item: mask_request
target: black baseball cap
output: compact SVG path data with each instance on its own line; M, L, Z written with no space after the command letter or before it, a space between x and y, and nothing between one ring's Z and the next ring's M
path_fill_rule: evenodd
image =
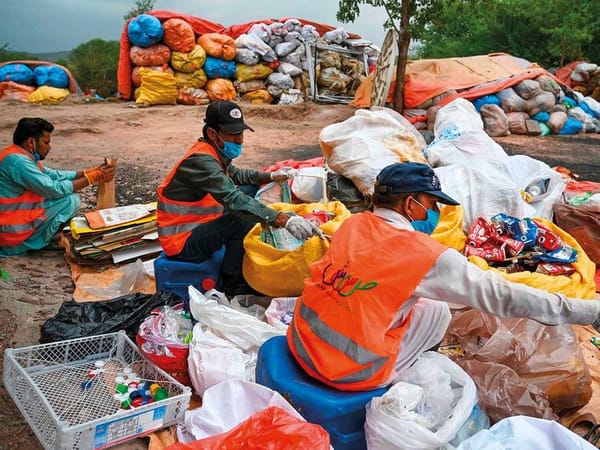
M426 164L413 162L403 162L390 165L381 170L376 179L375 192L379 194L383 194L416 193L421 192L429 194L438 198L440 202L449 205L459 205L459 203L446 194L441 189L441 184L439 179L432 168Z
M240 108L235 102L220 100L209 104L207 108L205 118L204 120L207 126L221 129L230 134L238 134L247 129L255 131L243 121L243 114Z

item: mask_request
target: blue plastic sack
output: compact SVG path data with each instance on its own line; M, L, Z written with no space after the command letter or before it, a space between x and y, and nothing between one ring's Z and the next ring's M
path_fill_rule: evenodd
M57 66L38 66L32 71L35 78L35 82L37 86L49 86L57 88L69 88L69 78L65 70Z
M558 133L560 135L567 135L576 134L580 132L583 128L583 123L577 119L573 117L568 117L568 118L565 124Z
M234 60L228 61L218 58L207 56L205 63L203 68L206 74L207 78L211 79L218 78L232 78L236 73L236 65Z
M548 112L544 111L541 111L531 116L531 118L539 122L544 123L548 121L550 117L550 115Z
M33 72L27 65L23 64L8 64L0 68L0 82L9 81L25 85L34 86L34 77Z
M501 101L499 97L495 95L491 94L493 95L486 95L478 98L472 101L472 102L475 107L477 111L480 111L481 107L485 105L486 104L494 104L500 106L501 106Z
M128 37L131 44L142 48L146 48L158 42L162 39L164 30L159 19L153 16L146 14L141 14L129 22L128 29Z

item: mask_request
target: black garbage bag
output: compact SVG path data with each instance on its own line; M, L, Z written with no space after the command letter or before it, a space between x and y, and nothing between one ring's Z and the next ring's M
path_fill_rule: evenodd
M45 322L41 328L40 343L48 343L115 332L125 330L128 336L134 341L140 324L150 313L153 309L164 305L173 306L181 302L180 298L172 294L160 293L152 295L136 293L118 297L110 300L78 303L72 301L63 303L56 315Z
M351 213L356 213L371 209L370 201L362 194L350 179L336 173L328 172L327 175L326 187L329 200L335 200L339 201L345 205Z

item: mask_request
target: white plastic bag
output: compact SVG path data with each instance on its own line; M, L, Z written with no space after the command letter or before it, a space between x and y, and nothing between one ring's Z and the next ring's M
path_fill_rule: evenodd
M440 167L458 163L462 163L474 157L491 158L500 160L509 157L501 146L492 139L483 129L479 130L461 130L457 128L445 128L441 135L436 133L436 139L424 149L424 154L428 162L434 167Z
M296 197L306 203L326 201L325 197L326 193L325 189L327 177L326 170L322 167L307 167L303 168L300 168L294 176L291 185L291 190Z
M297 301L297 297L281 297L279 298L273 298L268 308L266 309L265 314L267 322L275 328L282 331L286 331L292 318L294 309Z
M267 387L255 383L238 380L229 380L220 383L206 390L202 399L202 406L193 410L189 410L185 412L184 426L178 428L177 432L180 442L190 442L225 432L230 430L257 412L271 406L276 406L284 410L291 415L302 421L306 421L280 394Z
M237 310L225 304L220 303L217 299L209 298L191 286L189 290L191 315L199 322L194 326L188 361L190 378L197 393L202 396L205 390L218 383L230 379L238 379L253 381L257 355L260 346L271 337L285 333L262 321L253 316Z
M438 380L448 379L449 395L455 395L455 399L449 409L442 407L437 412L438 416L444 415L443 419L428 419L417 413L409 414L406 408L416 404L409 395L398 401L398 395L406 395L406 389L395 390L392 388L381 397L374 397L367 406L365 429L367 445L370 450L392 449L421 450L432 450L450 448L449 443L469 417L477 400L477 396L475 384L468 374L446 356L435 352L426 352L417 361L402 377L402 381L411 385L421 385L423 396L430 389L431 396L422 398L426 403L421 411L426 412L439 406L433 396L432 386L445 385ZM442 424L435 427L434 421ZM437 389L437 396L442 391ZM416 389L413 394L419 395Z

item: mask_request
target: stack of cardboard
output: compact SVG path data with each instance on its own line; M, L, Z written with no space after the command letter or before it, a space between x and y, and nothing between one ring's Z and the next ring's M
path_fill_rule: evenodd
M70 254L78 264L117 264L137 259L147 259L156 256L161 250L157 232L156 203L123 206L92 211L72 219L69 226L71 232L67 237Z

